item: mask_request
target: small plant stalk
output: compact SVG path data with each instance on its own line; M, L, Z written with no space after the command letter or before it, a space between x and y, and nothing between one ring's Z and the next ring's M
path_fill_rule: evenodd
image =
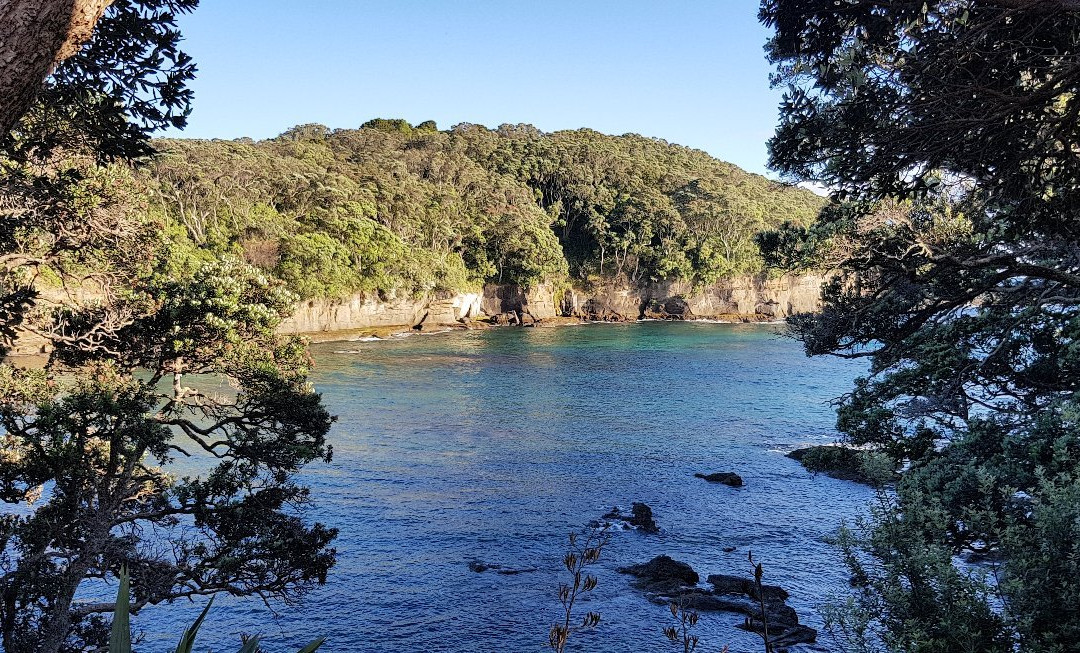
M563 560L564 567L572 577L572 584L560 584L558 596L563 609L562 622L552 625L549 634L549 646L558 653L563 653L567 641L573 632L595 627L600 622L600 614L595 612L587 612L582 619L580 625L572 626L574 618L573 611L575 603L580 596L595 589L597 582L596 577L586 573L586 568L598 561L603 547L611 540L607 525L595 527L586 532L585 542L579 547L577 535L572 533L569 537L570 546Z

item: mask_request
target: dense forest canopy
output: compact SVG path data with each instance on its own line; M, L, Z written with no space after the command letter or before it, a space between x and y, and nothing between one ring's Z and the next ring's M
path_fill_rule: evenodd
M548 279L570 278L581 283L616 278L635 285L674 277L705 285L725 276L762 270L753 235L784 223L807 225L825 203L810 192L776 183L696 150L637 135L610 136L586 129L546 134L529 125L504 125L494 130L466 123L441 132L431 120L414 126L403 120L375 119L356 129L332 130L320 125L300 125L268 141L158 140L161 153L150 165L151 184L177 250L196 260L232 251L283 279L302 297L336 297L357 292L384 295L461 289L489 282L529 285Z
M759 17L776 32L766 49L777 70L773 81L787 86L778 129L770 144L770 166L789 177L825 182L849 202L825 210L809 229L782 229L760 238L770 263L834 269L820 313L790 320L809 352L867 359L869 371L839 403L838 426L849 442L887 454L903 473L893 492L884 494L871 519L845 541L853 574L853 596L829 615L850 650L923 653L952 651L1061 653L1077 650L1080 633L1080 298L1080 5L1060 0L845 0L764 0ZM959 555L979 564L956 564Z

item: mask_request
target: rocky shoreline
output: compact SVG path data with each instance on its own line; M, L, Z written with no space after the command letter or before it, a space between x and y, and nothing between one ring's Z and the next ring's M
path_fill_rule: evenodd
M777 651L786 650L793 645L815 643L817 636L817 630L800 623L796 611L787 604L788 592L779 586L761 584L752 578L723 574L711 574L706 577L707 588L700 585L700 576L690 565L661 554L644 563L618 568L619 572L634 577L633 586L644 593L651 601L661 604L674 603L683 609L706 612L730 612L743 615L744 620L738 627L767 636L770 643Z
M709 287L697 288L685 282L660 282L641 287L606 285L583 289L545 283L529 288L511 285L487 285L480 292L434 293L413 297L355 295L341 299L303 299L277 329L279 333L305 335L314 342L348 341L369 338L383 339L397 335L510 326L544 327L601 322L633 322L645 320L704 321L723 323L777 323L792 314L820 311L821 275L769 277L765 275L749 275L722 280ZM19 356L41 355L47 351L44 340L24 330L19 333L9 354Z
M347 340L365 336L382 337L408 332L431 332L455 329L480 329L495 326L557 326L595 322L632 322L642 320L699 320L729 323L766 322L780 321L792 314L819 310L822 278L818 276L787 276L771 279L762 274L724 280L706 288L696 288L682 282L667 282L636 288L609 285L588 289L558 288L551 284L540 284L529 289L510 285L487 285L482 292L433 294L417 297L371 297L359 295L337 300L305 300L278 330L283 333L308 335L315 341Z

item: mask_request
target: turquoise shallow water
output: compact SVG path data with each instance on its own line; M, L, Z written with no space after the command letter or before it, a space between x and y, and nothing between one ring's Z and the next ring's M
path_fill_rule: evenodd
M651 604L613 570L663 553L691 563L699 573L749 573L748 549L765 564L766 582L784 585L804 622L821 627L815 606L846 583L837 553L822 539L862 508L871 491L851 483L810 475L782 453L796 447L833 440L834 415L827 402L847 389L860 367L832 359L807 359L796 342L776 336L778 327L689 323L640 323L541 329L508 329L317 345L315 382L338 421L333 430L334 463L312 465L304 474L317 504L309 516L340 528L340 561L327 582L298 607L278 606L277 617L256 599L219 601L200 638L199 650L232 648L237 632L263 632L271 651L294 650L318 633L330 636L323 651L540 651L546 648L547 629L558 608L555 596L567 535L615 506L642 500L652 506L662 533L617 532L596 569L600 586L582 608L603 614L599 628L572 639L568 651L667 651L660 629L671 620L665 607ZM703 614L698 630L704 650L760 650L760 639L737 629L738 614ZM134 623L146 632L146 650L165 650L195 611L194 605L147 609ZM692 476L698 472L736 471L747 481L743 489L712 485ZM472 559L530 571L512 576L469 571ZM801 650L835 650L824 633L818 645Z

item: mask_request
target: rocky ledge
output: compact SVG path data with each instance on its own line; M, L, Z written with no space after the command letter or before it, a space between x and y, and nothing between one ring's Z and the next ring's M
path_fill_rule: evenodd
M482 561L478 559L474 559L468 563L469 570L479 574L488 571L493 571L498 574L503 575L514 575L538 571L538 568L534 567L514 568Z
M788 592L779 586L761 585L760 590L753 579L721 574L709 575L706 580L711 587L699 587L700 575L688 564L661 554L646 563L621 568L617 571L636 577L632 584L647 595L653 602L664 604L674 602L685 608L699 612L712 611L731 612L744 615L745 621L738 627L760 633L765 632L767 622L769 640L778 651L795 644L816 642L817 631L800 623L795 610L787 605Z

